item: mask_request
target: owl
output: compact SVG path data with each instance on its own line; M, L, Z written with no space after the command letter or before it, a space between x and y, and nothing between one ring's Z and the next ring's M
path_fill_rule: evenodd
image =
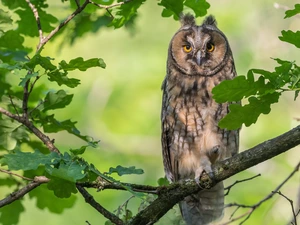
M188 179L194 179L198 182L202 172L212 173L211 166L217 161L230 157L238 152L239 138L239 130L231 131L218 127L218 123L229 111L229 105L234 103L216 103L212 97L212 89L224 80L233 79L236 75L233 57L227 38L217 27L217 23L213 16L208 16L200 26L195 24L195 18L189 14L181 16L181 27L172 38L169 46L167 64L167 74L162 85L163 94L161 118L162 124L162 146L163 160L166 177L172 182ZM221 217L223 213L224 203L224 188L222 182L211 188L189 196L179 203L182 216L188 225L205 225Z

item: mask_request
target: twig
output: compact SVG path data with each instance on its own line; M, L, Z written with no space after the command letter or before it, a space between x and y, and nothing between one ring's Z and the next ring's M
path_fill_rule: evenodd
M51 31L49 35L44 38L43 38L42 42L40 42L37 48L37 52L39 52L46 43L61 29L68 23L78 14L84 10L86 6L90 3L89 0L87 0L82 4L84 5L80 6L70 15L62 22L55 28Z
M11 103L14 109L18 116L20 116L18 111L12 99L11 95L8 95Z
M290 203L293 215L293 219L294 225L297 225L296 212L293 205L293 201L285 195L283 194L279 191L278 191L274 193L277 193L283 197Z
M39 35L39 45L38 44L37 49L38 51L38 47L40 44L43 40L43 34L42 27L40 21L39 15L37 10L35 6L29 1L31 0L24 0L27 2L33 13L37 24Z
M22 106L23 112L23 118L26 120L28 120L28 103L29 95L30 95L28 91L28 87L29 87L30 80L27 80L24 87L23 96ZM30 71L28 71L28 74L32 72Z
M11 203L16 200L22 198L23 196L37 187L42 184L45 183L49 182L49 180L47 177L43 176L38 176L34 178L34 180L24 187L17 191L12 193L8 196L0 201L0 208Z
M226 225L231 224L231 223L236 221L246 216L252 212L253 210L254 209L250 209L249 211L239 216L229 220L230 221L224 222L226 223L218 224L219 225Z
M105 217L111 221L115 224L118 225L122 225L124 224L122 220L112 213L110 212L102 206L97 202L95 200L92 195L91 195L82 187L78 184L76 186L79 191L82 195L87 203L89 204Z
M229 193L232 187L239 183L251 180L257 177L261 176L261 174L258 174L252 177L241 180L238 180L236 181L232 184L224 188L224 190L228 190L227 191L224 195L225 196L227 196Z
M10 175L16 176L25 180L32 181L33 181L33 179L22 176L7 170L1 169L0 167L0 172L6 173Z
M120 2L110 5L102 5L94 2L90 0L89 0L89 4L90 3L97 6L98 7L104 9L109 9L115 7L120 6L127 3L131 2L133 0L126 0L122 2Z
M161 187L156 187L147 185L143 185L126 183L121 183L123 182L117 183L112 183L104 182L106 183L101 183L101 185L99 188L99 182L86 182L82 183L78 183L81 187L92 188L96 188L102 190L108 189L121 190L127 191L128 190L124 187L128 187L131 189L136 192L140 192L152 194L158 194Z
M246 205L235 203L228 204L226 207L237 207L233 214L240 208L252 208L249 211L241 216L240 216L236 218L240 219L243 217L248 216L238 225L241 225L250 218L250 217L254 211L256 209L262 204L271 198L277 193L279 192L279 191L286 182L298 171L300 166L300 162L296 165L295 169L292 172L281 184L277 186L275 190L274 190L268 195L260 201L257 203L253 205ZM235 218L230 221L229 221L225 224L229 224L232 222L238 220ZM293 210L294 216L296 215Z
M106 10L111 17L111 18L115 18L114 17L110 11L108 10L111 8L115 7L120 6L131 1L132 0L129 0L117 3L110 5L102 5L94 2L90 0L89 2L94 5L98 7Z
M124 209L126 215L125 217L126 219L128 214L127 213L127 207L130 200L136 196L133 195L127 199L123 204L119 206L117 210L113 211L118 213L116 213L117 216L121 215L122 208L125 207L125 211ZM127 220L124 221L127 222Z
M274 5L274 8L278 9L282 9L286 11L289 10L291 10L291 8L285 5L281 5L281 4L275 2L273 5ZM299 14L297 14L293 16L300 18L300 15Z
M28 120L28 118L21 117L17 115L13 114L6 110L0 107L0 113L1 113L19 122L24 125L41 140L46 146L50 151L60 153L59 151L53 143L48 136L47 136L36 127L33 124L33 123Z
M40 77L41 76L37 76L34 81L31 85L29 92L30 95L32 91L35 84Z
M37 109L40 108L38 107L45 103L45 101L41 100L37 105L36 107L32 109L29 113L29 115L33 113L31 112L33 112ZM31 118L32 118L32 117L31 116Z

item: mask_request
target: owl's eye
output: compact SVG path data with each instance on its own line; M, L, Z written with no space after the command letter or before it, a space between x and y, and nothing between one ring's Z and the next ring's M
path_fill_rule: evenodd
M215 47L211 42L209 42L206 47L207 51L210 52L214 51Z
M190 45L184 45L183 48L183 50L187 53L191 52L192 48Z

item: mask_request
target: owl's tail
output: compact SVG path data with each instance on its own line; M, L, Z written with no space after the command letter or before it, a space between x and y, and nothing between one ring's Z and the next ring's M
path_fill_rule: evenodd
M180 203L180 207L182 215L187 225L206 225L215 220L219 218L223 215L224 203L224 189L223 182L220 182L210 189L201 191L196 194L187 197Z

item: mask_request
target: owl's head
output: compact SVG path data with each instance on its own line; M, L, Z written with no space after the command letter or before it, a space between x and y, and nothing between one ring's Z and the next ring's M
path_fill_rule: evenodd
M211 76L217 73L225 64L229 55L231 55L231 51L227 40L225 36L217 27L216 21L213 16L208 16L200 26L196 26L194 16L187 14L181 17L181 28L176 32L171 41L169 48L168 62L174 64L183 74L192 75Z

